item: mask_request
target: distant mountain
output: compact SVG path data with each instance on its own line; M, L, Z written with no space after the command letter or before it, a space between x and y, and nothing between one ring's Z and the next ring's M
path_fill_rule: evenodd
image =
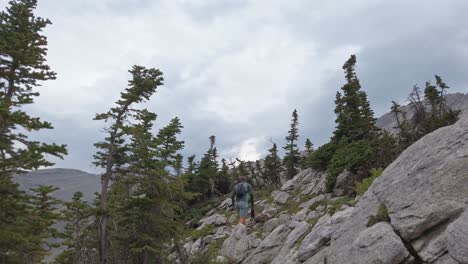
M458 93L455 93L446 95L447 104L451 109L455 110L468 111L468 94ZM388 112L380 117L376 122L377 126L388 131L393 133L398 131L395 127L397 127L397 123L394 113ZM414 111L412 107L407 105L401 107L401 110L407 112L408 119L410 119L414 116Z
M91 202L94 198L94 193L99 191L101 185L99 176L97 175L74 169L55 168L57 169L43 169L13 176L14 181L20 184L22 189L26 191L40 185L51 185L60 188L53 194L55 198L66 201L71 199L74 193L78 191L82 191L84 200Z

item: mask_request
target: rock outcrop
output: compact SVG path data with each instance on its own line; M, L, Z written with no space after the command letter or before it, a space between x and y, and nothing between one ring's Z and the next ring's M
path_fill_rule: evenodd
M241 225L232 226L225 220L231 216L227 208L228 201L223 202L198 223L202 226L210 226L217 227L217 231L205 237L190 241L184 246L190 255L205 251L216 241L221 245L217 255L212 259L234 263L253 264L262 263L285 264L371 264L375 263L388 264L430 263L437 264L468 264L468 114L464 114L456 124L435 131L419 140L403 152L374 182L363 196L355 200L338 192L326 193L325 183L326 173L309 169L301 171L296 176L284 183L280 189L272 192L263 200L256 201L257 221L252 221L245 227ZM349 189L338 181L336 189L343 189L345 194ZM354 176L347 173L340 175L342 179Z

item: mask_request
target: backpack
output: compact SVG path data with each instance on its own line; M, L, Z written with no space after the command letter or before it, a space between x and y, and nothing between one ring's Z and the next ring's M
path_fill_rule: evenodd
M235 194L237 199L241 199L246 195L248 191L247 188L246 188L244 183L240 183L236 185L235 190Z

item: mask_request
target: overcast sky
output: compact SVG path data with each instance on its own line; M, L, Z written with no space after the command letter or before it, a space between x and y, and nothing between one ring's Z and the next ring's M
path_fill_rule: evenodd
M326 0L231 0L227 1L215 0L39 0L37 15L48 18L54 23L45 32L49 41L48 63L58 74L57 80L44 83L39 90L41 95L29 109L34 114L54 123L55 130L38 133L35 137L45 141L68 144L69 154L64 161L57 161L57 167L76 168L91 172L98 171L91 164L94 149L93 144L102 138L103 123L91 120L96 113L107 111L125 87L130 76L127 71L135 64L158 68L164 73L165 83L151 99L147 106L158 115L158 126L165 126L172 117L179 116L184 126L182 137L186 141L185 155L202 154L208 147L208 137L215 134L221 156L254 160L264 155L270 146L270 139L282 146L289 127L292 111L297 108L299 115L300 146L308 136L316 146L329 140L334 127L334 96L345 80L341 67L351 54L357 54L357 73L378 117L387 111L392 100L403 102L414 84L422 84L438 73L456 91L467 92L468 83L468 0L429 1L425 0L348 0L344 1ZM8 1L0 0L0 9L4 9Z

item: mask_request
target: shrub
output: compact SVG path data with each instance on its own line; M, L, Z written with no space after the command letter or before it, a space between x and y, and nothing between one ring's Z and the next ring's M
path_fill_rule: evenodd
M317 170L324 171L328 168L328 164L332 158L334 153L335 153L337 147L337 143L333 142L331 142L321 146L311 154L306 163L307 166Z
M365 167L373 155L373 149L369 141L365 140L359 140L351 142L348 143L340 144L329 163L328 168L328 173L326 185L328 190L331 191L335 184L337 176L346 169L353 171L357 171L359 167Z
M359 195L363 195L368 189L375 179L381 175L383 171L383 168L374 169L376 168L372 169L371 168L370 174L371 172L371 176L362 180L362 181L357 183L355 189L356 193Z
M387 207L385 205L381 204L378 209L378 211L376 215L373 215L369 216L368 220L367 227L370 227L380 222L390 222L390 220Z

